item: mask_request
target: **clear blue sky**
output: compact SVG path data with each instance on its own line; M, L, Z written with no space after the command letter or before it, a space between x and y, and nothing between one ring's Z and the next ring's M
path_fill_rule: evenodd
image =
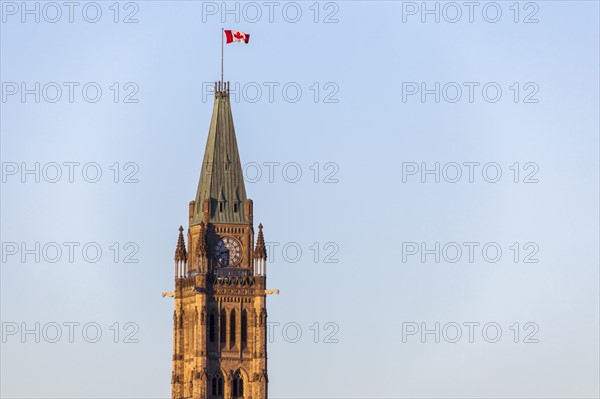
M98 2L101 14L97 23L95 5L83 2L73 10L73 23L69 22L69 7L38 3L39 15L23 13L21 2L2 2L1 51L2 262L1 267L1 392L2 397L163 398L170 396L172 299L160 297L173 286L173 257L179 225L186 226L188 202L194 198L213 104L203 83L220 79L220 28L250 32L250 44L229 44L225 50L225 77L243 93L232 104L242 162L247 167L247 195L254 200L255 223L263 222L266 240L278 244L269 254L268 285L282 293L268 298L269 320L275 328L269 348L270 397L597 397L599 393L598 218L599 3L593 1L485 2L471 10L438 2L439 18L422 12L422 2L280 2L271 12L265 3L238 3L239 16L222 13L222 2L143 1L127 3ZM494 330L482 337L483 325L500 326L503 335L493 344ZM103 330L96 344L93 328L84 339L81 328L87 323ZM422 261L421 243L430 251L439 242L439 264L432 253ZM421 338L421 327L432 329L440 322L440 343L432 333ZM40 183L22 171L39 163ZM40 262L22 253L40 243ZM439 164L440 182L421 171ZM40 342L21 328L33 329L40 322ZM480 323L469 343L467 322ZM65 242L77 242L72 263ZM72 344L69 340L68 322L77 322ZM477 243L471 263L465 242ZM403 331L416 325L420 332L403 338ZM503 251L499 261L491 263L497 246ZM461 168L461 179L453 184L457 163ZM97 246L103 251L99 261L92 264ZM72 183L67 162L76 162ZM36 81L40 83L40 103L35 102ZM51 344L58 324L63 335ZM97 86L103 91L98 101L92 102ZM463 336L453 344L456 324ZM474 165L473 183L469 182L468 165ZM302 336L295 342L294 327L302 328ZM56 164L60 165L61 175L54 184ZM275 173L269 182L269 165L274 162ZM498 168L502 174L498 183L492 181ZM303 174L294 184L296 167ZM434 101L438 81L440 102ZM463 94L455 103L457 86Z

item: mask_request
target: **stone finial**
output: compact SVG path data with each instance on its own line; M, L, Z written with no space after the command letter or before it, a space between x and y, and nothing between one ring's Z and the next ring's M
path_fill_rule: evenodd
M207 255L206 234L206 230L204 222L200 222L200 229L199 240L198 244L196 248L196 256L199 257L203 257Z
M262 259L266 260L267 258L267 254L262 228L263 230L263 225L259 223L259 232L258 234L256 247L254 253L254 258L257 259Z
M176 262L182 261L187 262L187 255L184 238L183 235L183 228L184 227L180 226L178 240L174 258Z

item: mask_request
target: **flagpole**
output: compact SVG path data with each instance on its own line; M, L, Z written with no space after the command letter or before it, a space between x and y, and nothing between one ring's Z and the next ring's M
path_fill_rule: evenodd
M224 41L223 37L224 33L224 28L222 28L221 41L222 41L221 56L221 82L223 82L224 81L223 72L224 67L222 66L224 65L223 61L224 45Z

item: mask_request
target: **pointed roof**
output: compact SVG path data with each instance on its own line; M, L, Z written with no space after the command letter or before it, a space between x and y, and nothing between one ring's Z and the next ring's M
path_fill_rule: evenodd
M202 220L202 204L205 199L211 199L211 213L210 222L231 223L249 223L243 211L243 207L239 205L247 199L246 194L241 163L238 150L228 90L215 90L215 98L212 117L208 134L202 167L195 200L195 209L191 225L199 224ZM220 211L219 202L223 203L223 212ZM234 202L238 202L238 207L234 207Z
M264 225L260 224L259 225L259 231L257 239L257 242L254 254L254 258L257 259L267 259L267 255L264 238L262 229Z
M182 232L183 234L183 228L184 227L180 226L178 239L174 260L178 262L181 261L187 262L187 253L186 251L184 238Z

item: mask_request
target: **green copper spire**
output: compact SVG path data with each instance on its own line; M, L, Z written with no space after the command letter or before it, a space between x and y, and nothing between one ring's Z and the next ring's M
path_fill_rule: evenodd
M247 199L246 194L241 163L239 155L229 97L228 87L224 84L215 88L215 100L197 192L195 200L195 207L191 225L199 224L202 220L203 201L209 198L211 211L210 223L249 223L244 211L244 203Z

